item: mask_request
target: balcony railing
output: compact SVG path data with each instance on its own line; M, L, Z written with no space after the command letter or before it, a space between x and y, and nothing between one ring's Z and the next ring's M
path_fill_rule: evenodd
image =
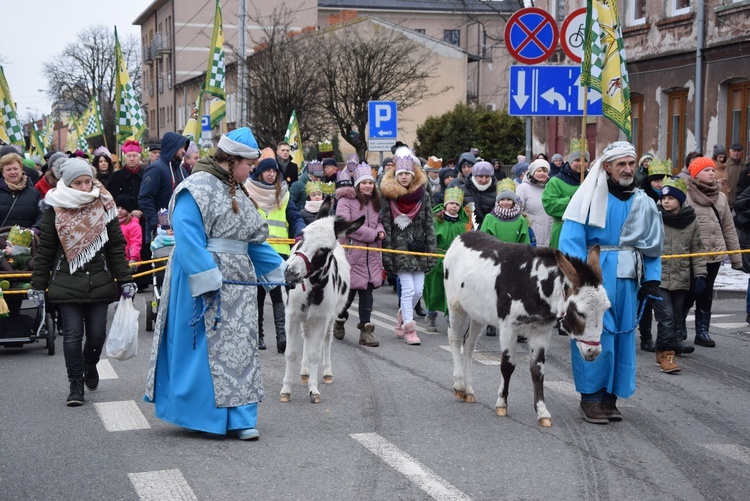
M170 38L167 34L163 33L156 33L155 37L151 43L151 52L154 57L159 56L163 54L169 54L171 51L171 42Z

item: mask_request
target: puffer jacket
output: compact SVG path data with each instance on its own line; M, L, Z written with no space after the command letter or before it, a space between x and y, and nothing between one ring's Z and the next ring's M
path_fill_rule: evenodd
M436 253L437 247L430 196L424 186L426 176L421 169L415 167L415 176L408 188L401 186L394 177L394 172L390 171L385 174L381 182L381 192L383 199L382 215L386 236L383 242L383 248L406 251L408 242L416 240L425 241L429 253ZM403 254L383 253L383 264L386 270L395 273L402 271L427 271L436 264L436 258ZM424 190L421 201L422 206L411 222L403 229L394 221L394 217L390 204L395 203L397 199L405 195L413 193L419 189Z
M357 246L377 248L381 248L381 243L377 238L379 232L385 232L382 222L381 214L373 209L372 202L361 208L359 200L355 197L345 196L338 199L337 214L348 221L354 221L364 215L366 220L363 225L354 232L340 239L339 243ZM382 275L383 265L381 252L357 249L345 249L346 258L351 268L351 276L350 289L355 290L366 290L371 283L374 288L379 288L382 284ZM378 196L375 192L374 196Z
M495 177L491 178L489 187L484 191L479 191L472 180L471 173L467 178L463 186L461 186L464 193L464 206L472 202L474 203L474 214L476 221L477 227L481 227L485 216L491 213L495 206L497 193Z
M39 228L42 216L42 212L40 208L41 194L33 186L28 178L26 186L21 191L14 191L9 188L4 179L0 179L0 222L0 226L9 226L18 225L23 228Z
M41 224L41 233L37 250L32 278L32 287L35 291L48 289L47 297L53 303L81 303L112 302L118 299L118 290L114 279L121 283L133 281L128 263L125 257L125 240L121 231L119 222L116 217L107 224L108 241L94 256L90 261L70 275L69 266L55 227L55 210L50 207L44 211Z
M530 226L534 233L536 240L537 246L548 246L550 242L550 238L553 221L553 218L545 212L542 202L542 196L546 184L531 183L527 177L517 188L516 192L520 209L523 213L527 214L531 221Z
M740 249L739 242L727 198L723 193L717 190L714 197L709 197L698 189L694 179L688 179L688 188L687 203L694 208L704 246L706 252L717 252ZM733 254L729 256L733 267L739 269L742 265L742 259L740 254ZM707 263L722 262L727 255L722 254L707 256ZM712 205L714 206L720 218L718 219Z
M750 185L740 193L735 201L734 207L735 213L735 223L737 228L740 244L742 249L750 249ZM750 253L742 253L743 271L750 274Z
M700 253L705 252L699 227L693 207L685 205L677 215L667 213L659 206L664 223L664 255L677 254ZM662 271L660 287L671 291L691 289L691 277L707 276L705 255L691 258L662 259Z

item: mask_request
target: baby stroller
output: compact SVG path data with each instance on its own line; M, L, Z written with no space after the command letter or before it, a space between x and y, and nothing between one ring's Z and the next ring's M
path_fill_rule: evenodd
M0 270L0 282L6 281L3 293L10 292L3 297L8 306L9 314L5 317L0 317L0 346L7 348L19 348L25 344L45 341L48 355L55 355L55 346L56 328L53 314L46 311L45 304L36 307L33 301L27 299L26 293L30 279L26 277L14 277L19 273L28 273L31 269L17 270ZM2 227L0 231L0 246L4 249L8 237L13 227ZM38 241L37 236L33 235L31 245L32 267ZM6 264L8 260L4 259Z
M164 270L152 273L153 296L151 301L146 301L146 330L150 332L154 330L154 326L161 296L161 289L163 284L164 274ZM174 245L159 248L152 251L152 258L155 259L169 257ZM151 264L153 270L166 266L166 261L159 261Z

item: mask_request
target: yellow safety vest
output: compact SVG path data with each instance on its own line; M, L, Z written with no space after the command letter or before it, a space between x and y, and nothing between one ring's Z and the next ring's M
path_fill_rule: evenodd
M289 238L288 231L289 224L286 218L286 211L289 201L289 192L287 191L283 198L281 208L277 208L268 213L263 210L259 211L266 220L269 231L269 238L281 238L285 239ZM288 256L290 253L290 245L286 244L270 244L279 254Z

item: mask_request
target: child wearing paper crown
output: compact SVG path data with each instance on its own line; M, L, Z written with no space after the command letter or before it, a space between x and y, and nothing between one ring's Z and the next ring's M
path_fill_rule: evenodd
M321 182L317 181L309 181L305 183L306 200L303 206L299 211L302 218L306 225L311 224L316 218L319 212L324 199Z
M2 259L0 263L0 268L5 272L21 272L33 269L33 259L31 251L33 236L31 229L24 229L16 225L11 228L11 230L6 240L6 245L2 252ZM0 289L5 290L10 288L19 289L30 289L29 280L25 279L19 281L15 279L12 283L7 280L0 280Z
M663 259L660 289L662 300L653 302L654 315L657 321L657 336L655 345L656 361L662 372L669 373L679 372L680 368L674 361L675 356L684 353L693 353L694 347L683 344L681 334L686 331L683 309L691 290L691 274L695 277L692 292L699 295L706 287L706 258L701 256L691 258ZM694 208L685 204L687 188L684 179L667 177L660 190L661 200L658 206L664 223L664 255L698 253L705 252Z
M445 253L455 238L466 231L469 223L469 219L465 211L460 209L463 205L464 195L460 187L445 189L444 203L433 207L436 240L438 252ZM437 332L435 323L438 310L447 315L448 311L443 279L443 259L438 259L436 265L431 268L425 279L424 296L427 309L427 332Z
M497 184L498 188L496 199L496 205L492 212L486 216L479 230L494 236L503 242L514 243L530 244L529 227L526 217L522 215L519 207L516 202L515 185L511 179L506 179Z
M342 185L336 190L337 202L336 215L348 221L354 221L365 215L365 223L357 230L339 240L343 244L368 248L366 249L345 249L346 258L351 268L351 276L350 289L346 305L336 318L334 329L334 336L341 341L345 335L345 323L348 317L348 310L354 299L355 295L359 295L359 322L357 326L360 332L359 345L371 347L376 347L380 344L374 336L374 324L370 321L373 307L373 291L382 285L383 273L381 252L366 250L370 248L379 249L385 236L381 213L381 203L370 166L363 162L356 166L353 172L353 186ZM339 173L341 181L345 179L348 168Z

